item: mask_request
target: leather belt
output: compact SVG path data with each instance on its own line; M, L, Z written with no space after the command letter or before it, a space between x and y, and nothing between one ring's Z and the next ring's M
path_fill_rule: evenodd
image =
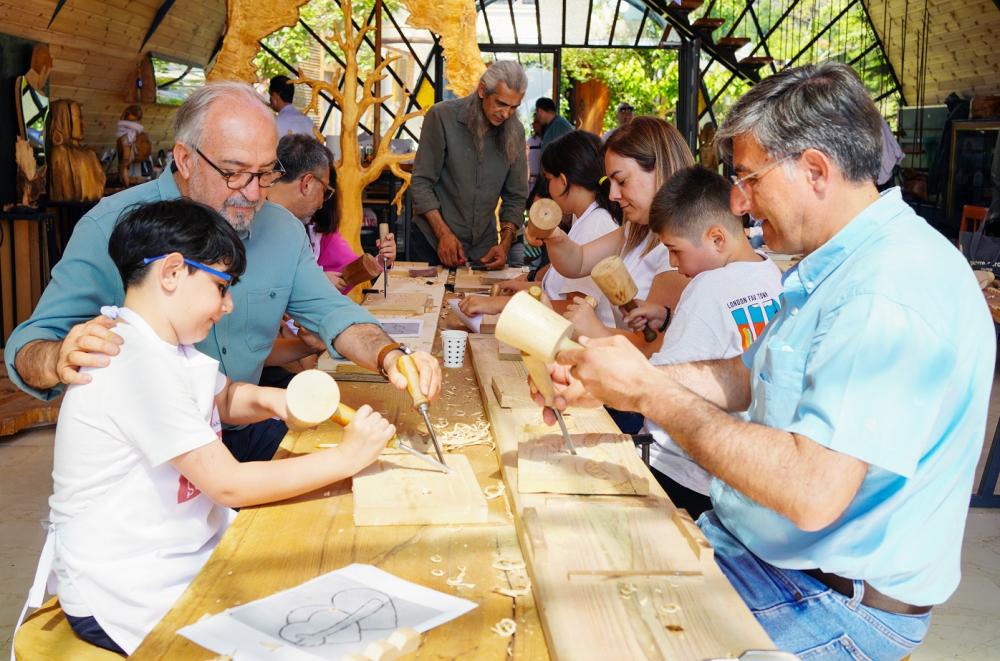
M860 603L866 606L892 613L910 615L921 615L932 611L933 606L916 606L895 599L883 594L864 581L864 593ZM807 569L802 571L837 592L849 598L854 597L854 584L852 579L842 577L838 575L824 572L818 569Z

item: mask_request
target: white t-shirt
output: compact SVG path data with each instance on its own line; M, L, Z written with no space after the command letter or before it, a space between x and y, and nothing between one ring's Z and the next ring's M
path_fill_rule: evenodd
M669 251L663 244L658 242L654 248L644 255L646 240L621 257L626 268L632 277L637 287L636 298L644 300L648 298L649 292L656 276L662 273L677 270L669 264ZM621 311L618 307L612 306L606 299L601 303L607 306L613 316L614 324L607 324L612 327L625 328ZM601 304L598 305L598 316L603 318Z
M582 278L567 278L558 272L553 265L547 270L542 282L542 286L547 296L553 300L564 300L569 293L578 292L594 296L599 303L598 315L606 326L615 326L610 304L599 288L588 275ZM599 206L597 202L593 202L579 218L574 216L568 237L576 243L582 245L599 238L617 229L617 225L607 210ZM602 298L604 305L600 306Z
M760 261L731 263L721 268L703 272L694 277L683 290L674 315L664 335L662 349L649 359L655 365L728 358L739 355L749 347L779 310L779 296L781 292L781 272L771 260L766 257ZM644 430L652 434L655 442L650 446L650 462L652 466L675 481L692 490L708 495L710 475L687 455L658 424L646 418Z
M285 106L277 113L276 118L279 139L289 134L299 134L311 136L315 136L314 130L315 126L312 121L297 108L290 104Z
M168 463L175 457L213 442L222 432L213 398L226 385L217 362L187 345L174 346L163 341L138 314L128 309L103 308L121 321L113 330L124 338L121 351L106 368L86 370L93 379L90 384L68 387L62 403L56 431L53 474L54 492L50 499L50 534L54 540L55 591L65 612L80 617L92 615L113 640L130 654L175 602L206 561L232 518L232 510L215 504Z

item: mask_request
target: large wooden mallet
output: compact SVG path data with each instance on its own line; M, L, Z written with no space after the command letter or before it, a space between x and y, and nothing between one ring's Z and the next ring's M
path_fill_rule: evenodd
M367 282L375 278L382 272L382 268L375 257L364 252L359 258L345 266L341 274L343 280L347 289L349 290L362 283Z
M561 209L555 201L547 198L539 198L531 206L528 213L528 222L534 229L533 234L540 239L548 238L560 224L562 217L562 213Z
M634 300L638 292L638 288L621 258L617 256L610 256L597 263L591 271L591 277L611 303L628 311L635 309L637 305ZM643 330L644 339L649 343L654 342L657 336L656 331L647 325Z
M560 426L566 447L572 455L576 453L561 413L554 405L555 391L546 363L553 361L561 350L582 346L570 338L573 328L572 323L541 302L541 289L533 286L529 291L521 291L514 295L499 316L495 332L497 339L519 349L528 375L542 396L546 406L552 409Z
M315 369L302 371L293 377L286 389L286 405L288 412L287 424L292 431L300 431L314 427L330 420L341 426L347 426L355 418L356 410L340 401L340 391L337 382L327 373ZM427 462L439 470L450 472L449 467L401 442L397 436L393 436L385 447L400 449Z

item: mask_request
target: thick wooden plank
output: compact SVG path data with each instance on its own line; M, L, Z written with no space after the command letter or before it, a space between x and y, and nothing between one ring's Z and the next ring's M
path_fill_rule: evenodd
M707 542L696 526L675 515L676 510L648 472L649 496L576 496L521 493L517 449L522 440L554 433L554 429L538 423L539 411L502 409L491 388L484 386L484 375L513 375L514 363L498 359L496 338L488 336L469 337L474 366L480 376L480 387L501 455L503 477L513 498L518 529L552 657L564 659L697 659L735 656L747 649L773 649L773 644L705 550ZM604 409L570 409L570 419L579 432L614 433L618 431Z
M523 439L518 446L519 492L524 493L547 493L593 495L647 495L649 491L649 472L642 462L630 437L616 434L570 434L577 453L572 455L566 450L562 434L555 433Z
M383 453L380 459L353 478L354 504L354 524L359 526L458 524L486 523L488 515L486 500L467 459L461 455L445 455L445 462L453 470L448 474L436 470L410 454L400 453Z

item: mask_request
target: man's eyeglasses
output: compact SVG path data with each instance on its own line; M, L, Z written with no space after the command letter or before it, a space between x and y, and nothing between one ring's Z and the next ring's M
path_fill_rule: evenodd
M790 154L774 161L755 171L740 177L733 175L730 178L732 182L740 191L745 196L749 197L755 183L759 179L779 165L791 159L798 157L798 154Z
M212 268L202 263L187 258L183 258L184 263L192 267L206 272L223 280L223 283L218 283L220 294L224 297L233 283L233 275ZM167 257L169 255L165 254L160 256L145 258L143 260L143 265L147 265L154 262Z
M334 194L336 189L328 183L319 178L313 175L316 180L323 185L324 191L323 198L324 202L330 200Z
M277 168L273 170L261 172L228 172L223 170L210 160L210 159L196 147L195 151L203 159L226 180L228 188L232 190L241 190L250 184L253 179L257 177L258 185L262 188L267 188L272 186L286 173L279 160L277 163Z

